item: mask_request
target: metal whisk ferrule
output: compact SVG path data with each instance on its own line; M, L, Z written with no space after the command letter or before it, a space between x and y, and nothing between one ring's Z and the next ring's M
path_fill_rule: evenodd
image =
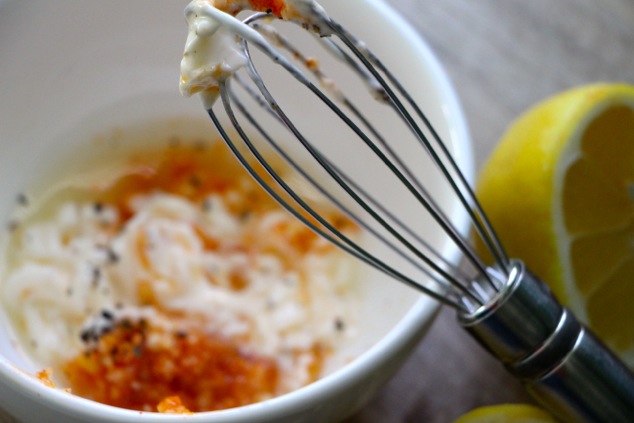
M622 422L631 421L634 412L632 374L591 332L578 321L570 311L560 305L544 284L527 270L521 261L512 261L512 269L508 284L490 303L471 314L458 313L459 322L484 347L503 363L511 374L517 377L538 402L566 421L575 422Z

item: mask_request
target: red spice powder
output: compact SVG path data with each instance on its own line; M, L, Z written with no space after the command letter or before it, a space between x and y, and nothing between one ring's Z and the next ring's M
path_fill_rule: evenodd
M193 414L190 410L185 407L178 396L170 396L161 401L158 405L157 408L160 413L171 414Z
M242 351L239 346L226 339L194 331L171 333L159 328L152 328L145 320L137 322L124 321L119 323L108 333L102 336L95 347L66 364L63 370L75 394L106 404L129 409L147 411L157 411L157 407L161 402L164 412L173 401L164 402L167 398L177 396L183 411L187 410L195 412L232 408L262 400L274 395L278 377L278 368L272 360Z
M282 18L282 13L286 7L285 0L249 0L250 3L253 10L258 11L271 13L276 16Z
M130 218L133 213L130 200L137 195L161 192L177 195L194 202L202 202L211 193L222 194L230 190L238 189L244 194L239 201L229 205L235 213L269 210L278 206L246 173L237 161L222 143L213 143L212 145L186 146L177 146L155 153L144 153L132 158L125 173L108 186L96 187L98 201L117 207L124 221Z
M37 379L41 381L44 385L48 387L55 388L56 386L52 379L52 370L50 369L45 369L41 371L36 373L36 375Z

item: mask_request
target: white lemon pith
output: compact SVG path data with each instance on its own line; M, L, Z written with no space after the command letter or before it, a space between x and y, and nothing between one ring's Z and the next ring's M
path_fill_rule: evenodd
M556 420L548 413L534 406L522 404L506 404L502 405L497 405L478 408L460 417L453 423L556 423Z
M477 187L478 197L510 256L523 259L530 269L550 285L555 295L622 357L630 367L634 368L634 86L623 84L595 84L581 87L565 92L536 105L512 124L482 170Z

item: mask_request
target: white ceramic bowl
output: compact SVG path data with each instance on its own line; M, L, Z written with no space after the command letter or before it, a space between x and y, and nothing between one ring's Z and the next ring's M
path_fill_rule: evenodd
M52 177L81 171L97 158L110 154L113 142L121 150L140 136L134 129L141 122L154 122L146 137L170 133L178 135L208 135L215 132L198 100L183 99L178 92L179 62L187 29L181 11L187 2L172 0L110 0L106 2L75 0L55 1L0 1L0 219L7 221L19 192L36 193L45 189ZM97 404L59 390L48 388L32 376L38 369L17 348L6 318L0 309L0 407L23 422L171 422L182 421L225 423L250 422L337 422L367 402L382 384L396 371L427 330L438 308L435 302L370 270L364 277L364 300L359 342L349 347L359 353L359 358L338 371L298 391L251 406L184 417L135 412ZM466 126L455 95L441 67L424 42L405 21L380 0L322 0L329 13L370 45L401 77L428 114L441 135L455 151L457 161L468 176L473 174L471 151ZM458 227L466 228L466 220L458 204L447 198ZM431 228L424 236L444 248L444 234Z

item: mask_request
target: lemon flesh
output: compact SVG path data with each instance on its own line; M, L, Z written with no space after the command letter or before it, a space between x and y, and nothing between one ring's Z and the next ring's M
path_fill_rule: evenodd
M477 187L478 197L510 256L522 259L531 270L548 284L561 302L566 305L624 360L630 367L634 369L634 86L623 84L595 84L581 87L559 94L535 106L512 124L481 171Z
M522 404L505 404L478 408L458 418L454 423L556 423L557 421L548 413L536 407Z

